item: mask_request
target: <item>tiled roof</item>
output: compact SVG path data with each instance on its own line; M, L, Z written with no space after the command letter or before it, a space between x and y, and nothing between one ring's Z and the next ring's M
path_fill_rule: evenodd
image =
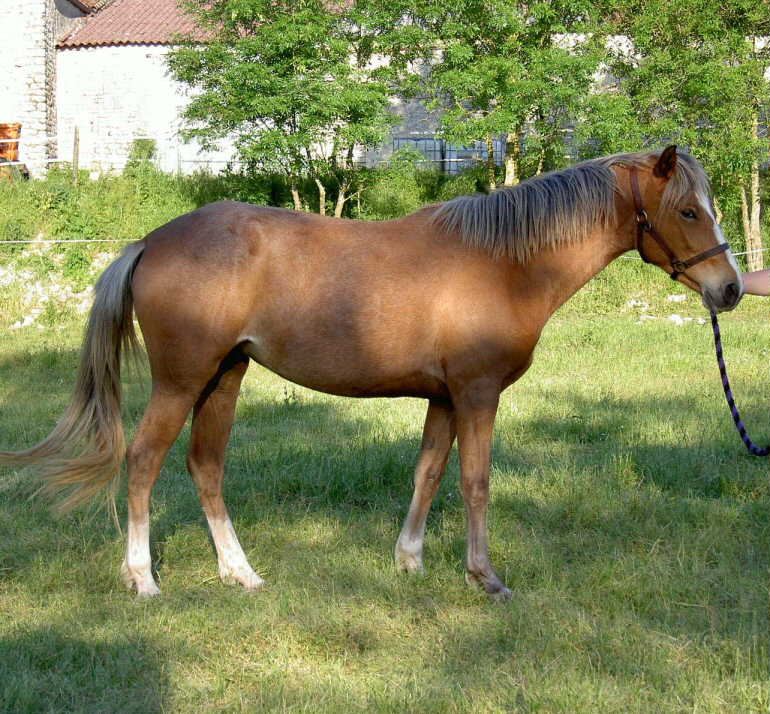
M110 0L70 0L70 1L83 6L91 10L96 10L110 2Z
M198 36L202 39L202 34L191 17L178 8L177 0L114 0L90 15L67 36L58 42L58 46L65 48L106 45L145 44L170 44L176 34ZM104 4L102 0L89 0L89 4L98 7Z

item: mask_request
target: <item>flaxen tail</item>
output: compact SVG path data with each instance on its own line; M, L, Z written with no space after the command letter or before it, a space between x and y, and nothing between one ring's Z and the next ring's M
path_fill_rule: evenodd
M87 326L75 388L70 405L51 433L42 441L28 450L16 452L0 452L0 464L32 466L39 470L43 483L41 492L61 497L59 507L66 511L86 501L108 485L116 486L126 449L121 416L121 355L139 346L133 324L132 274L144 248L144 241L128 245L120 257L105 270L95 286L95 298Z

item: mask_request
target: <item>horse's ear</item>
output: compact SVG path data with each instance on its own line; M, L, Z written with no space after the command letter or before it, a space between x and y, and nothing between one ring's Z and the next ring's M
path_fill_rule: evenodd
M654 175L665 180L669 180L673 174L677 164L677 145L670 145L662 152L653 170Z

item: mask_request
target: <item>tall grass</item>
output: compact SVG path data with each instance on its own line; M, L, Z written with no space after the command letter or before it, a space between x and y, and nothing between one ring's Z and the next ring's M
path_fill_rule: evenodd
M52 169L44 180L23 181L12 183L0 182L0 240L25 240L38 236L61 239L136 239L183 213L217 200L234 200L291 208L292 202L289 186L281 176L270 174L225 172L218 175L202 172L187 177L162 173L149 160L140 158L130 163L122 175L103 175L91 180L83 170L79 182L73 182L70 170ZM450 177L436 171L423 169L414 154L400 152L387 167L376 170L361 169L355 183L361 188L360 199L348 201L345 216L378 220L402 216L428 203L483 189L480 172L472 170ZM309 179L303 187L304 195L311 196L316 185Z

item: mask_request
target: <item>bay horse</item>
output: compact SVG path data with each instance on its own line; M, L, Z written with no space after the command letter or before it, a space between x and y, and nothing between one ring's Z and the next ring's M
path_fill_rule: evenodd
M451 447L457 437L468 534L465 577L497 600L511 595L488 558L486 515L492 434L500 393L527 371L543 327L555 310L616 257L633 249L700 294L706 307L717 312L734 308L743 294L740 273L715 219L706 174L695 159L672 146L662 151L614 155L588 161L485 195L467 196L423 208L404 218L381 222L338 219L236 202L217 202L177 218L130 245L104 272L97 283L72 402L49 436L25 452L0 452L0 462L39 466L46 491L60 493L65 507L77 505L116 480L125 456L128 481L127 548L121 571L126 584L143 597L160 593L152 573L149 543L149 497L167 453L192 410L192 428L187 465L198 491L217 552L220 578L254 591L264 585L242 551L223 500L224 456L241 382L251 359L298 385L349 397L417 397L429 400L411 504L395 547L395 562L400 571L421 572L426 517L443 475ZM137 345L132 313L141 327L152 376L152 393L131 445L126 450L121 421L120 355Z

